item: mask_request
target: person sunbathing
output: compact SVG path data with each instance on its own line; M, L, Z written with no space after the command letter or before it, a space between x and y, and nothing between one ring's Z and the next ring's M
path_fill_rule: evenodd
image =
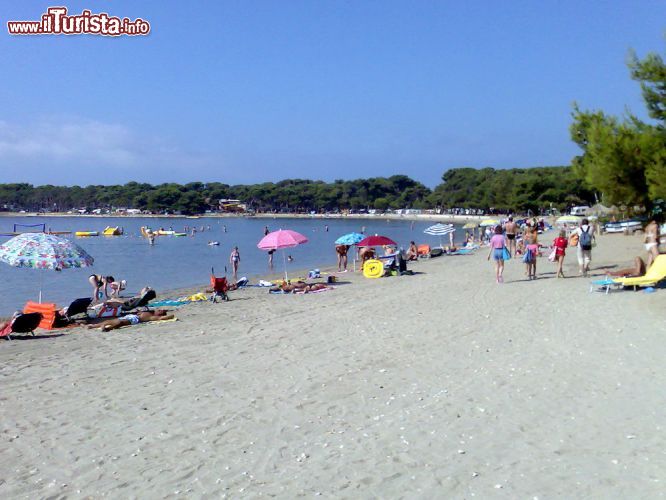
M636 256L634 260L634 267L630 268L621 269L616 271L609 272L608 275L616 277L639 277L644 275L646 271L646 267L645 263L640 256Z
M169 314L164 310L157 310L153 311L142 312L135 314L129 314L118 318L114 318L100 323L88 326L89 329L99 328L103 331L107 332L111 330L120 328L124 326L129 326L149 322L169 320L175 318L174 314Z
M410 261L414 261L418 259L418 250L416 245L414 241L410 241L410 245L408 250L406 254L406 260Z
M327 285L323 283L306 284L305 282L299 281L300 282L290 283L283 282L280 286L275 286L268 290L272 293L280 292L287 293L306 293L315 291L327 288Z

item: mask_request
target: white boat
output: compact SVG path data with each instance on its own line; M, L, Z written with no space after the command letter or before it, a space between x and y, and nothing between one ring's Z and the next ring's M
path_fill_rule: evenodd
M612 222L606 223L604 227L605 232L610 233L624 233L625 231L631 233L641 229L643 225L641 221L635 220L623 220L625 221Z

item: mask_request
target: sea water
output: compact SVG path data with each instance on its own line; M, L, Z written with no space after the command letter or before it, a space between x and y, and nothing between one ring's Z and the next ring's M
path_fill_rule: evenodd
M54 302L62 306L69 304L74 298L91 296L92 288L88 281L90 274L111 275L118 280L127 280L127 289L123 294L134 294L147 285L159 291L207 285L213 267L217 276L231 275L230 254L234 246L238 246L241 257L238 277L246 276L256 283L257 278L288 272L291 278L300 276L303 270L333 266L337 263L334 241L343 234L364 231L366 235L380 234L389 237L407 250L410 241L438 246L441 239L422 233L433 221L388 220L380 217L361 219L327 219L319 218L297 219L246 217L155 218L71 217L0 217L0 232L12 232L14 224L45 224L48 231L72 231L72 235L62 235L80 246L94 258L94 267L57 271L14 268L0 261L0 315L7 315L23 307L27 300L37 300L41 288L44 302ZM299 246L275 252L273 268L269 268L267 252L256 248L267 225L270 231L290 229L305 235L310 241ZM184 232L186 227L197 229L196 234L182 237L158 236L153 246L141 235L140 226ZM101 236L105 226L124 228L123 236ZM74 237L74 231L99 231L100 237ZM458 228L456 241L461 240L465 232ZM6 242L11 236L0 236L0 243ZM349 269L351 270L353 251L350 251ZM212 241L220 242L219 246L208 245ZM448 244L448 236L444 236L444 244Z

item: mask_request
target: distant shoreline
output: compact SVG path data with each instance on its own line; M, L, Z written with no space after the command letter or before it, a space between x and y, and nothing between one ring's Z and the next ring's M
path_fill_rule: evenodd
M342 215L322 214L285 214L257 213L252 215L234 214L207 214L199 216L169 215L143 214L76 214L54 213L30 213L0 212L0 217L6 218L17 217L73 217L107 219L112 218L163 218L184 219L188 218L192 220L210 218L248 218L271 219L306 219L329 220L345 220L349 219L368 220L395 220L418 221L429 221L455 223L477 222L489 218L505 218L507 214L477 216L473 215L431 214L357 214Z

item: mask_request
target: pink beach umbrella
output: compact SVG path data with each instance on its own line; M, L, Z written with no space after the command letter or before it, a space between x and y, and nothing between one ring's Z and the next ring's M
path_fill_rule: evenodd
M281 249L283 252L283 256L285 272L285 279L288 279L286 263L286 257L284 249L294 247L309 241L305 236L295 231L289 230L281 230L268 233L265 237L261 239L257 245L259 249L268 251Z

